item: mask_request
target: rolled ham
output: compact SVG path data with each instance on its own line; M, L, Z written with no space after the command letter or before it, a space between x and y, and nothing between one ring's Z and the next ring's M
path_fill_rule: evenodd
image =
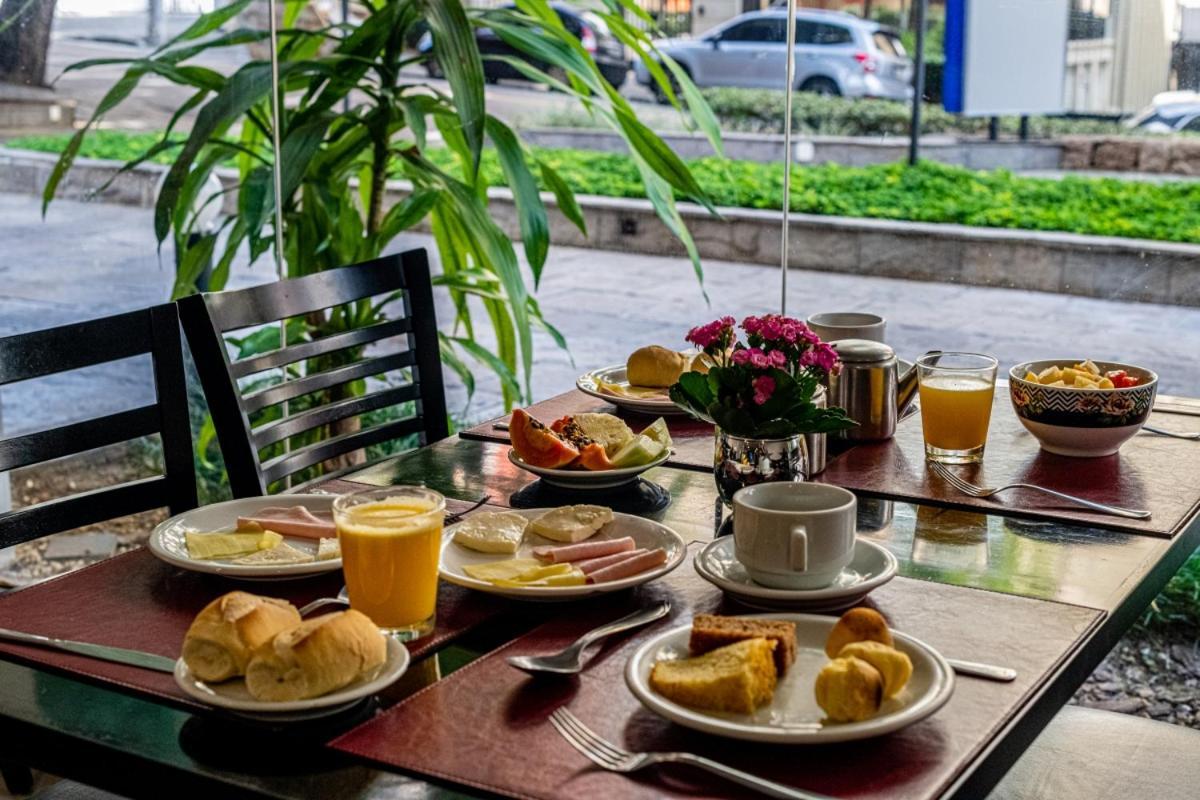
M618 563L635 555L640 555L649 551L645 549L639 549L635 550L623 552L601 557L572 562L577 567L586 575L608 566Z
M642 553L631 555L617 562L594 571L587 576L588 583L600 583L619 580L638 574L664 564L668 558L666 552L662 547Z
M618 539L580 542L580 543L562 546L540 546L533 549L534 556L539 560L550 563L577 562L632 551L636 548L633 537L624 537Z
M290 506L288 507L269 507L261 509L256 515L239 517L237 522L239 530L254 526L286 535L315 539L336 537L337 533L331 516L318 516L303 506Z

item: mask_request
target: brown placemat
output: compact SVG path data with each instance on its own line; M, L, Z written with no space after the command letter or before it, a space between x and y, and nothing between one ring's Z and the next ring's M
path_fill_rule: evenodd
M1100 458L1073 458L1046 453L1021 424L1011 406L1008 392L997 388L983 464L951 468L977 485L996 486L1019 482L1032 483L1102 503L1152 511L1150 519L1134 520L1094 512L1036 493L1014 489L984 500L962 494L926 469L920 414L913 415L898 426L896 436L888 442L858 445L830 461L817 480L874 495L974 509L994 513L1041 517L1159 536L1174 536L1200 505L1200 443L1141 433L1129 440L1116 455ZM1195 429L1194 419L1174 413L1154 411L1149 424L1182 431Z
M235 589L287 599L298 607L315 599L337 595L344 583L341 571L297 581L271 582L233 581L216 576L181 570L160 561L146 549L140 548L65 575L0 596L0 627L54 637L146 651L171 658L178 657L186 630L197 613L215 597ZM169 674L42 648L0 641L0 657L45 667L81 678L191 705ZM417 659L511 608L508 603L444 583L439 588L437 627L432 635L407 645L411 655Z
M761 745L711 737L676 726L643 709L623 683L624 664L644 638L689 619L694 611L748 613L702 581L686 563L664 580L640 588L633 596L569 611L442 680L332 742L333 747L390 766L508 796L526 798L567 798L746 797L746 791L704 773L679 767L622 776L596 769L561 738L545 719L553 709L564 704L598 734L633 751L680 750L701 754L780 782L840 797L936 798L1026 702L1050 672L1071 655L1104 614L1091 609L899 578L873 593L870 600L895 626L953 657L1006 664L1018 669L1018 679L1008 685L961 677L947 706L930 718L901 731L871 740L818 747ZM608 645L576 679L533 678L504 663L508 655L554 652L588 629L666 595L674 604L672 617Z
M713 426L685 415L664 415L673 441L673 455L665 462L666 466L691 469L709 470L713 469L714 447ZM535 418L547 424L565 415L592 412L613 413L625 420L633 430L637 431L653 422L656 416L631 412L574 389L568 392L529 406L526 410ZM509 431L495 429L496 423L507 423L510 416L504 415L459 432L460 438L510 443Z

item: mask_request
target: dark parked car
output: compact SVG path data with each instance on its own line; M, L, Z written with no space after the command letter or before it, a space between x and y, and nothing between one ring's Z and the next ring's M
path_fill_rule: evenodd
M604 20L592 12L580 11L560 3L553 3L552 7L568 30L576 36L598 65L605 79L616 88L624 83L630 66L623 44L613 36ZM486 80L493 83L501 79L527 80L526 76L512 66L488 56L504 55L524 60L545 71L546 65L511 47L489 28L476 28L476 39L483 61L483 66ZM426 32L417 44L418 51L427 57L425 61L426 69L432 77L441 77L441 70L432 54L432 35ZM515 9L515 5L508 5L505 9Z

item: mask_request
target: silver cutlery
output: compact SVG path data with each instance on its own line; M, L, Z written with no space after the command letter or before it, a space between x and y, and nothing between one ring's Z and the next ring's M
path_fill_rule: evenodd
M1154 426L1144 425L1142 430L1150 433L1168 437L1195 441L1200 439L1200 432L1185 433L1172 431Z
M1151 512L1147 510L1130 509L1100 503L1033 484L1016 483L998 487L981 487L964 479L939 462L928 461L929 468L953 487L967 495L978 498L987 498L1001 492L1013 489L1026 489L1040 492L1088 508L1097 512L1133 519L1145 519L1151 517Z
M499 431L507 431L511 428L508 422L500 421L502 422L497 422L492 425L492 429Z
M1017 671L1011 668L1003 667L976 662L947 658L946 660L957 674L964 675L1001 682L1012 682L1017 676Z
M488 502L491 498L491 494L485 494L479 498L470 506L462 511L447 515L444 517L443 525L449 525L454 524L460 521L468 514L476 510Z
M584 634L570 646L555 654L542 656L512 656L507 658L507 662L514 667L532 673L544 672L559 674L575 674L583 669L583 654L587 647L602 638L643 625L666 616L670 611L670 603L665 601L651 607L637 611L619 619L596 628Z
M0 640L6 640L79 654L102 660L168 673L174 673L176 661L170 658L146 652L117 647L61 639L0 628Z
M631 773L657 764L676 763L692 765L768 796L790 800L831 800L827 796L810 793L767 780L695 754L680 752L633 753L611 743L592 731L564 706L551 713L549 721L571 746L601 768L618 773Z

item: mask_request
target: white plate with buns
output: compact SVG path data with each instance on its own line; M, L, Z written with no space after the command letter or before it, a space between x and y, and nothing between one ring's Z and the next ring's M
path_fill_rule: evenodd
M689 657L690 625L683 625L657 634L642 644L627 662L624 679L632 693L649 710L684 727L727 738L782 744L823 744L864 739L891 733L932 715L948 701L954 689L954 673L944 658L929 646L907 634L891 631L894 648L909 657L913 674L895 697L884 699L872 717L857 722L830 722L816 700L815 687L817 676L830 661L824 649L838 618L808 614L781 613L751 615L746 619L787 621L795 624L797 656L775 687L772 699L750 714L699 710L669 699L652 689L650 676L656 662Z
M610 392L603 389L605 385L617 387L617 391L626 391L640 392L638 387L631 389L627 374L627 365L621 364L593 370L579 377L576 383L577 388L584 393L630 411L655 416L687 413L668 398L667 388L655 389L640 389L649 396L641 397Z
M677 568L686 555L686 544L680 535L669 527L655 521L623 513L613 513L613 519L583 541L591 542L630 537L634 539L636 547L651 550L661 548L666 551L666 561L659 566L621 579L598 583L568 586L502 586L472 577L464 572L464 566L484 564L511 559L532 558L534 547L563 545L569 541L550 539L526 530L516 552L500 554L477 552L454 541L454 535L462 522L447 527L444 532L440 564L440 577L447 582L479 591L524 600L547 601L567 601L624 590L659 578ZM513 509L512 512L532 520L553 509Z
M278 580L298 578L338 571L343 567L341 557L286 564L240 564L231 559L197 559L190 556L185 535L189 532L233 531L239 517L257 516L264 508L302 506L317 514L331 513L332 503L336 496L331 494L285 494L275 496L239 499L202 506L169 518L155 527L149 538L148 547L155 556L168 563L186 570L219 575L242 580ZM319 547L318 539L284 535L283 544L315 558Z

